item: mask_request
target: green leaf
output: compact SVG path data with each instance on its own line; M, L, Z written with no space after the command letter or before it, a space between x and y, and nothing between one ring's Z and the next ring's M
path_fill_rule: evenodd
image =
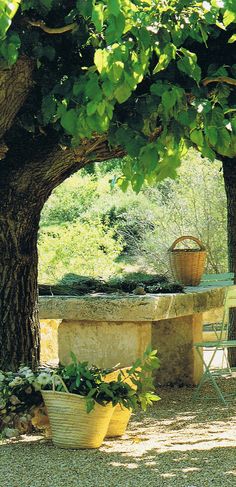
M150 46L151 42L151 37L149 32L146 27L141 27L139 30L139 39L142 45L145 50Z
M107 66L107 53L106 51L101 49L97 49L94 56L94 62L96 66L99 73L101 73Z
M134 174L133 179L132 177L131 183L133 190L137 193L139 193L141 189L144 182L144 175L142 174Z
M149 173L153 171L156 167L159 159L157 148L154 144L149 144L142 148L140 152L140 159L144 165L146 172Z
M210 126L206 126L205 129L205 133L208 138L211 145L214 146L217 144L218 137L217 132L218 134L218 129L217 131L216 127Z
M217 132L218 138L217 145L218 143L218 150L220 150L220 153L227 154L227 151L229 146L231 142L231 138L229 133L227 129L223 127L221 128L219 128Z
M0 1L0 39L4 39L9 28L11 26L12 20L16 13L19 7L20 1L18 0L13 0L9 1L5 0Z
M0 53L2 56L7 62L10 65L14 64L18 58L19 50L21 43L20 39L18 34L14 33L11 33L5 40L0 42Z
M172 59L175 59L176 53L176 46L173 44L167 44L169 45L165 46L163 53L160 54L159 60L156 66L153 71L153 74L155 74L165 69L169 64Z
M63 114L61 118L61 124L64 129L69 133L73 135L75 135L76 131L77 119L77 114L75 109L70 109Z
M157 81L157 82L151 85L150 90L151 93L158 96L162 96L162 95L166 90L170 89L170 85L161 81Z
M100 101L102 98L102 94L98 81L98 76L94 74L90 78L87 82L85 86L85 93L90 99L94 101L95 97L97 101Z
M92 13L92 22L93 22L95 26L97 31L100 32L102 31L104 19L104 4L103 6L100 2L99 4L94 5Z
M0 39L2 39L6 36L5 35L11 24L11 21L9 17L6 13L7 12L1 12L1 9L0 11L0 15L1 13L0 20Z
M176 97L174 93L173 92L165 91L162 96L162 103L166 111L169 111L175 105L176 101Z
M70 356L72 360L74 365L77 365L78 363L76 355L75 356L74 352L71 351L70 354Z
M110 80L106 79L105 81L104 79L102 86L102 90L106 96L108 98L112 97L114 89L114 85Z
M46 126L51 120L55 114L56 112L57 104L55 99L53 95L47 95L47 96L43 98L42 103L42 108L41 106L43 117L43 121Z
M194 79L197 83L199 83L201 79L201 70L199 66L197 64L197 58L196 54L191 52L184 48L180 48L179 50L183 55L183 56L177 63L178 69Z
M131 95L131 91L129 85L125 82L124 82L116 89L114 93L115 97L120 104L125 102L130 96Z
M119 41L122 35L125 28L125 17L124 15L121 11L117 17L113 15L109 18L108 22L108 26L105 32L107 42L110 44L114 42Z
M190 138L193 143L200 147L203 146L204 140L202 131L199 129L194 129L190 134Z
M207 143L204 143L204 144L201 150L202 155L210 160L213 161L215 160L216 156L215 152L209 147Z
M107 7L108 15L110 15L119 16L121 9L121 5L120 0L108 0L107 3Z
M236 42L236 34L233 35L229 38L228 43L232 43Z
M102 101L99 103L98 103L97 107L97 111L100 116L103 116L106 109L106 101L104 100Z
M191 128L196 125L196 121L197 113L195 109L191 108L187 109L177 113L176 119L183 125L188 127Z
M230 24L235 22L236 20L236 12L234 12L230 10L226 10L224 13L223 20L223 22L226 27L230 25Z
M86 18L91 17L92 13L93 4L93 0L77 0L76 5L76 7L82 16Z
M86 399L86 407L87 413L89 413L94 409L95 405L95 400L90 397L87 396Z
M90 116L94 114L97 110L97 103L93 101L92 101L90 102L89 102L86 108L87 115Z
M116 182L117 182L117 184L123 192L127 192L125 191L127 190L129 186L130 180L124 177L119 177Z
M115 83L119 81L121 77L124 70L124 63L121 61L117 61L113 62L111 67L108 72L108 77L111 81Z

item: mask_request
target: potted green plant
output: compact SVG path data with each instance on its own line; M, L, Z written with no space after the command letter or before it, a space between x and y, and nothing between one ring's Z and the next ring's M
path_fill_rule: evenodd
M140 406L144 409L154 401L160 399L155 394L151 374L152 370L160 365L155 352L149 348L144 354L142 360L138 359L133 366L123 369L100 369L85 362L78 362L74 354L71 354L72 362L68 365L55 368L41 367L36 371L32 371L29 367L22 367L16 372L0 372L0 431L7 437L16 436L21 433L26 433L32 431L32 424L37 427L42 427L49 431L49 425L52 429L52 438L55 445L67 448L96 448L101 444L105 436L120 436L125 430L132 411ZM47 407L46 411L43 399Z
M47 407L52 433L52 438L55 445L67 448L96 448L100 446L105 436L120 436L127 424L131 411L140 406L145 410L147 406L158 400L158 396L154 394L151 373L159 364L155 351L148 349L145 353L142 360L137 360L133 366L127 369L117 371L100 369L94 366L89 366L87 362L78 362L74 354L71 354L72 362L67 366L59 367L52 376L52 380L41 393Z
M121 380L128 384L133 389L137 392L133 395L134 403L127 406L126 404L120 402L116 405L109 424L106 436L109 437L115 437L122 436L126 429L131 416L132 411L136 409L140 405L144 411L147 407L147 406L152 404L152 401L160 400L159 396L153 396L154 388L152 374L153 370L159 368L159 360L156 355L157 351L148 347L144 353L142 359L138 359L133 366L115 370L105 376L105 381Z

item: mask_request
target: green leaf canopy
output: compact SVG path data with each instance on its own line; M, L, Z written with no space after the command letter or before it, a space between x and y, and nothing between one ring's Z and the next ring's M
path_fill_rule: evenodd
M35 81L33 93L26 106L17 117L24 130L32 131L32 137L36 137L39 130L48 133L52 130L63 145L77 146L95 134L107 134L111 145L121 145L133 158L132 170L124 174L121 185L126 188L129 181L138 192L146 178L150 181L160 180L169 175L174 175L182 157L190 145L194 146L204 155L213 160L216 156L236 157L236 52L234 45L236 38L236 2L232 0L210 0L206 1L162 0L80 0L67 2L52 0L0 0L0 61L3 68L17 62L18 57L25 56L33 60Z

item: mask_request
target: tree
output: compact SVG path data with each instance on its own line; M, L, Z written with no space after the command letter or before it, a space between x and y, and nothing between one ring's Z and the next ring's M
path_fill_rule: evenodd
M0 296L0 368L16 368L20 361L36 364L39 356L37 298L37 235L41 209L52 190L70 175L92 161L101 161L127 153L133 158L124 164L123 175L117 182L124 190L131 181L133 189L138 192L144 181L162 180L167 176L175 176L176 168L191 144L212 161L216 155L222 159L228 200L230 264L235 271L236 225L236 144L235 89L236 55L232 46L236 39L236 6L234 0L187 1L183 0L67 0L0 0L0 106L1 110L0 137L1 164L0 169L0 265L1 273Z

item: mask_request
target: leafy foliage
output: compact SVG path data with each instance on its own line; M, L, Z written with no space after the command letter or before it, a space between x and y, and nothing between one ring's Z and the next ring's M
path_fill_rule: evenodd
M18 54L28 56L35 60L35 87L27 107L20 115L21 125L28 131L31 118L30 130L35 134L53 130L64 145L78 145L83 138L90 138L95 134L107 132L111 144L123 146L134 161L124 166L124 175L117 180L122 189L126 189L130 181L134 190L138 192L144 181L161 181L168 175L174 177L181 158L191 144L212 161L216 155L234 157L236 153L236 86L235 82L236 56L232 44L235 40L236 10L234 0L185 1L173 0L167 2L163 0L89 0L85 2L81 0L66 2L50 0L22 0L18 8L18 2L2 0L0 4L0 53L3 60L10 65L15 62Z
M40 282L48 282L48 275L51 282L58 280L65 274L69 272L73 272L85 275L107 277L120 268L116 263L116 259L120 254L122 250L122 245L121 238L115 238L115 229L109 228L106 224L95 218L91 218L90 220L82 222L78 221L74 223L69 222L65 225L57 226L51 226L43 229L40 234L39 243L39 256L40 260L39 275Z
M117 186L111 187L109 183L122 170L118 166L115 173L109 165L95 165L92 175L78 173L66 181L54 191L45 206L41 220L42 236L40 240L40 283L53 283L64 274L70 273L94 276L106 279L114 273L136 271L152 272L158 274L168 274L169 268L166 251L177 237L184 234L197 235L207 247L207 263L206 272L211 273L227 272L226 199L220 162L211 162L200 157L196 151L189 151L178 170L178 176L174 181L168 178L163 182L150 186L145 185L137 196L130 188L123 194ZM96 265L96 252L102 252L99 248L99 232L96 231L96 241L93 236L96 229L93 225L94 221L102 223L105 241L112 239L111 244L118 251L109 256L103 252L100 257L107 269L104 274L99 258ZM91 252L77 231L75 244L68 238L67 229L71 222L78 223L78 227L88 221L86 239L90 242ZM79 255L83 254L84 258L76 268L72 265L67 268L66 264L75 250ZM60 227L61 242L57 242L57 231L56 227ZM51 232L50 245L44 235ZM63 259L60 251L56 252L59 246L63 249ZM63 282L63 286L72 285L72 282ZM107 228L113 232L106 235ZM120 246L116 246L117 238ZM108 174L103 174L106 168ZM140 283L143 280L139 274Z
M21 366L17 372L6 372L0 371L0 432L4 434L9 427L13 435L20 432L11 426L19 416L31 420L31 411L37 406L42 405L43 401L41 390L51 390L54 384L56 391L65 391L65 385L70 393L77 394L86 398L87 410L88 414L93 409L96 402L102 405L112 402L113 406L119 404L133 410L140 407L144 410L154 402L160 399L154 392L154 386L151 372L159 368L159 361L157 357L157 351L148 346L141 359L137 359L135 363L127 369L100 369L85 362L78 362L76 356L71 352L72 361L67 365L54 368L42 367L33 372L29 367Z
M109 374L113 372L113 369L102 370L94 366L89 366L88 362L78 362L76 356L71 352L72 361L69 365L61 367L56 371L56 378L61 377L69 392L86 397L87 407L87 413L92 410L96 402L102 405L112 402L113 407L119 404L125 407L133 410L140 406L144 410L155 401L160 399L154 392L154 386L152 376L152 372L159 367L159 361L157 357L157 351L148 347L144 353L142 359L137 359L135 363L128 369L119 369L115 379L109 380ZM60 391L64 391L64 385L57 382L56 390Z

